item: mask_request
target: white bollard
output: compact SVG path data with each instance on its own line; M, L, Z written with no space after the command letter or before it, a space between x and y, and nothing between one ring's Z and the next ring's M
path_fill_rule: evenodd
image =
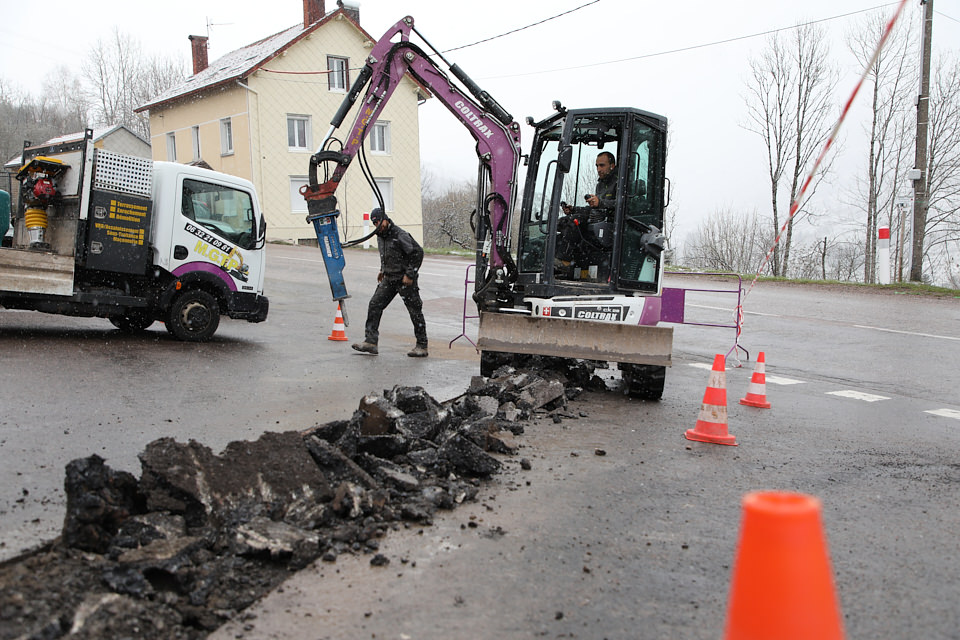
M888 226L879 226L878 231L877 258L877 276L879 284L886 285L890 284L890 230Z
M365 237L370 231L370 226L369 213L363 213L363 229L362 233ZM363 242L364 249L368 249L371 247L371 243L369 239Z

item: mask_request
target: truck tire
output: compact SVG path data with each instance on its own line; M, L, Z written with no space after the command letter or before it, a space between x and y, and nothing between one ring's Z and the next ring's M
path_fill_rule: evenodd
M137 312L129 312L124 315L111 316L109 320L115 327L126 333L139 333L145 330L153 324L154 319L145 313Z
M214 334L219 326L220 316L220 311L218 303L215 297L203 290L193 289L179 294L174 300L168 312L166 327L169 332L177 338L184 341L201 342L209 340Z
M664 366L621 363L622 377L627 386L628 394L634 398L650 401L657 401L661 399L664 390L666 367Z

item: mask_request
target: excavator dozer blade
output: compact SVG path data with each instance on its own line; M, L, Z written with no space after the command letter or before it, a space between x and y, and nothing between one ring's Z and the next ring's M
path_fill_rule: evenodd
M671 366L673 327L663 327L619 324L576 320L543 318L526 315L507 313L481 312L480 318L478 348L489 351L541 355L602 361Z

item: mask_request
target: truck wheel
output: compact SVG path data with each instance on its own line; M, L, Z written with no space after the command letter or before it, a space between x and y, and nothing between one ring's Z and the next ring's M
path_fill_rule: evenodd
M624 380L627 385L628 392L631 397L651 401L656 401L661 399L664 390L666 367L654 365L643 365L623 363L620 366Z
M144 331L153 324L154 319L145 313L137 312L131 312L124 315L112 316L108 319L115 327L126 333L138 333Z
M169 310L166 325L168 331L177 338L184 341L202 342L210 339L217 330L220 319L220 310L216 299L213 295L201 290L189 290L179 295L174 301Z

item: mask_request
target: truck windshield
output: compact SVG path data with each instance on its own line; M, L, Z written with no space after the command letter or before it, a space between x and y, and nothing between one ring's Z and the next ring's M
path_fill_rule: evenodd
M238 245L242 248L252 248L256 238L254 222L252 199L249 193L226 186L193 179L184 179L181 207L183 215L216 234L222 238Z

